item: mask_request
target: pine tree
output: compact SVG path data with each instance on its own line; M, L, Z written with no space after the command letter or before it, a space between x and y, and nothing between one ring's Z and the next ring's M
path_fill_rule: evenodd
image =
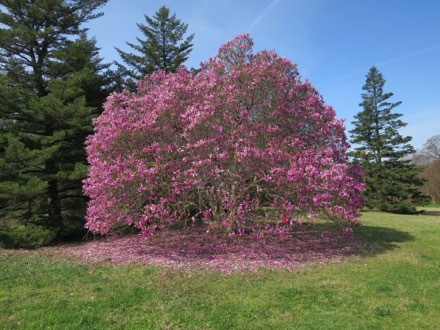
M126 42L129 47L133 49L136 53L125 52L118 48L116 48L124 64L115 62L118 68L115 74L123 76L126 84L130 88L134 88L134 82L146 75L160 69L169 72L173 72L187 60L193 46L191 42L194 38L194 34L184 37L187 31L188 25L177 19L175 14L170 15L170 9L162 5L152 18L144 14L146 24L137 24L138 28L146 39L137 38L137 44Z
M364 169L366 188L364 193L365 203L367 208L400 213L412 213L416 211L416 206L425 204L427 200L425 196L421 195L418 189L423 183L418 176L420 170L408 159L404 158L415 152L410 143L412 137L403 137L398 130L407 125L400 118L402 114L394 113L393 109L399 106L402 102L389 102L394 93L384 93L385 80L376 67L372 67L367 74L362 96L363 101L359 104L363 109L353 118L357 119L351 123L355 126L351 131L351 143L355 145L354 151L350 153L355 163L360 163Z
M95 40L88 38L82 24L101 15L93 13L108 0L5 0L0 9L0 124L0 216L2 227L3 239L9 239L11 244L25 245L24 236L30 239L29 245L39 245L58 237L70 235L82 227L85 204L85 199L82 193L82 183L86 170L86 158L84 148L85 137L91 133L91 119L98 113L107 93L104 87L107 83L103 72L108 66L101 64Z

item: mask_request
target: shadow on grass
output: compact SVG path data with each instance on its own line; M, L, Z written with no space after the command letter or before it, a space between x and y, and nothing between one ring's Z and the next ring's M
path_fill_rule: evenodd
M420 214L425 215L431 216L440 217L440 209L431 209L427 208L422 211L424 212Z
M366 244L366 250L361 254L369 254L367 255L383 253L389 250L392 250L398 247L398 243L401 243L414 240L414 236L406 232L390 228L385 227L371 226L362 226L356 230L356 237L360 240Z

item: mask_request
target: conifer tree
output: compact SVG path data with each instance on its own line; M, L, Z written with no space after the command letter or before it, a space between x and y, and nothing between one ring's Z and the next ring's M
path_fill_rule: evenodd
M385 80L376 67L372 67L367 74L360 105L363 109L353 118L357 119L351 123L355 126L351 131L351 142L355 147L351 154L355 163L361 164L364 170L366 187L364 192L365 204L367 208L400 213L412 213L416 211L416 206L425 204L427 200L425 196L421 195L418 189L424 182L418 177L420 170L405 157L414 153L414 149L409 142L413 139L409 136L405 137L399 133L399 129L408 125L400 119L403 114L394 113L394 109L402 102L389 102L394 93L384 93Z
M181 20L177 19L175 14L171 15L169 8L162 6L152 18L144 14L146 24L141 23L137 25L144 38L137 38L138 44L127 42L126 43L135 53L126 52L116 48L124 64L116 62L118 69L115 74L123 76L127 86L132 89L134 88L134 82L142 78L145 74L149 74L160 69L169 72L173 72L187 60L190 52L192 51L194 34L185 37L188 28L188 24L182 23Z
M78 231L82 226L85 203L80 184L86 173L86 158L84 148L85 137L91 132L91 118L97 115L106 95L104 70L106 65L101 64L95 39L88 39L83 23L102 15L93 13L108 0L5 0L0 9L0 205L1 234L3 239L14 245L40 245L58 237L64 237Z

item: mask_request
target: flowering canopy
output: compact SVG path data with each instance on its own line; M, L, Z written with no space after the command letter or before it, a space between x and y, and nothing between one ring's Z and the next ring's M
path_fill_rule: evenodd
M335 119L335 111L324 103L321 97L309 82L301 81L295 65L273 52L263 51L251 54L252 42L248 35L240 35L220 48L219 53L202 65L201 71L197 74L180 67L175 73L156 72L139 81L137 93L133 95L127 91L109 96L103 114L94 121L95 134L88 138L89 177L84 184L84 192L90 197L85 226L94 232L107 233L113 223L125 223L139 228L145 236L158 228L165 228L176 223L203 222L217 228L224 228L234 234L272 230L281 231L299 221L291 219L322 217L342 223L354 222L361 202L360 192L363 188L360 168L347 165L347 144L342 121ZM270 224L257 219L263 207L271 206L279 220Z

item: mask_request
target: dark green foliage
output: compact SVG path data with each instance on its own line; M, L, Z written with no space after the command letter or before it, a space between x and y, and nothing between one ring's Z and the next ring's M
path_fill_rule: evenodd
M0 233L0 240L1 244L0 246L8 248L26 248L31 249L40 247L46 245L50 243L55 239L56 233L52 230L46 228L42 226L38 226L33 224L29 224L25 226L13 226L3 229Z
M125 52L118 48L116 48L124 64L115 62L118 68L114 75L123 77L122 87L128 87L132 89L135 82L145 75L161 69L167 72L173 72L187 60L188 56L192 49L192 43L194 33L184 39L188 26L177 19L174 13L171 17L169 8L162 6L155 14L152 18L146 15L144 15L147 24L137 24L138 28L146 39L137 38L138 45L127 42L127 45L134 50L136 54Z
M366 82L363 88L362 101L359 105L364 109L355 116L354 129L350 131L351 135L351 142L355 147L351 154L354 162L361 164L364 170L366 187L364 194L366 207L383 211L402 213L411 213L416 212L416 206L427 204L427 198L420 193L418 188L424 183L418 176L420 169L404 158L414 153L414 148L409 144L411 137L403 137L398 130L407 125L400 118L402 114L393 113L393 109L401 104L401 102L392 103L388 101L394 93L384 93L383 88L385 83L382 74L373 66L366 77Z
M101 64L95 40L87 38L86 31L80 25L101 15L92 13L108 0L78 0L74 1L58 0L10 0L2 2L0 17L0 219L0 231L12 240L14 245L18 245L19 238L23 236L23 245L30 246L32 237L43 236L35 239L37 245L48 243L53 238L63 238L81 235L85 205L81 182L86 173L86 160L84 145L86 136L92 132L91 120L97 113L107 94L104 86L108 83L103 72L108 66Z

